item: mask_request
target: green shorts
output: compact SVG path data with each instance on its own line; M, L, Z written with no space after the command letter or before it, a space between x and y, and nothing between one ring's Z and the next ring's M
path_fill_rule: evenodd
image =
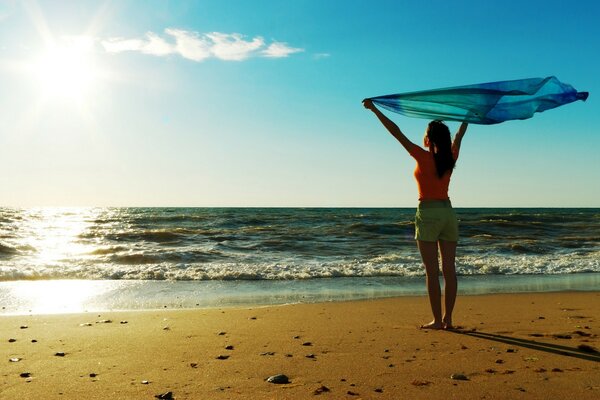
M458 241L458 220L449 200L441 201L424 201L420 202L416 212L415 223L415 239L420 241L435 242L439 240L448 241Z

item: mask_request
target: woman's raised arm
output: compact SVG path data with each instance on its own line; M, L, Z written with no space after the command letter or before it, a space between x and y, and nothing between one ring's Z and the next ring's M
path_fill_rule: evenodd
M389 119L378 109L377 109L370 99L363 100L363 104L365 108L370 110L377 116L380 121L385 127L402 145L410 154L415 145L404 135L396 124Z

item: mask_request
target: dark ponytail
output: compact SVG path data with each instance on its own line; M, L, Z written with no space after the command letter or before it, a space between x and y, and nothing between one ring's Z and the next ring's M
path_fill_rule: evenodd
M448 171L453 169L455 165L455 161L451 149L451 143L450 132L447 126L442 121L436 120L429 123L426 134L429 140L431 152L432 152L434 159L438 176L440 178Z

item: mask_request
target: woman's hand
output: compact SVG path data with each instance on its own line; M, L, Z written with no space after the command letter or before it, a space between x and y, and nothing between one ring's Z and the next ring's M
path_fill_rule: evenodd
M373 100L368 99L364 99L362 102L364 107L369 110L374 111L375 110L375 106L372 101Z

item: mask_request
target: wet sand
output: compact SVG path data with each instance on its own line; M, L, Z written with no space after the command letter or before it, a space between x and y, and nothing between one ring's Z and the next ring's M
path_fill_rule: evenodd
M380 300L243 308L90 313L83 314L0 317L0 399L154 399L156 395L171 392L174 399L307 399L330 398L368 399L429 398L466 399L542 399L555 398L600 399L600 329L600 292L517 294L458 297L455 321L462 329L453 332L420 330L417 326L430 320L427 297L404 297ZM291 383L283 384L268 383L265 378L284 373Z

